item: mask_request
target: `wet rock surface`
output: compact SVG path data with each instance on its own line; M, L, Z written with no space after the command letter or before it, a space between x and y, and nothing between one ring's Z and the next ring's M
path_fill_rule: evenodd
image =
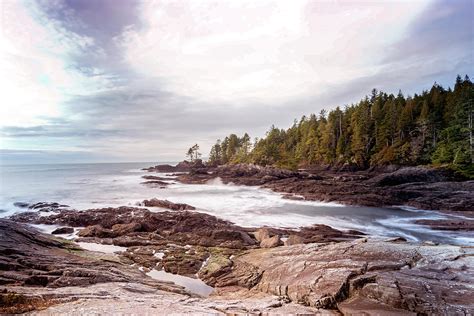
M66 209L67 209L71 208L67 205L61 204L54 202L40 202L36 203L28 205L28 208L34 210L40 210L44 212L48 212Z
M160 188L162 189L167 187L170 183L159 180L148 180L140 183L142 184L149 187L154 188Z
M267 237L272 237L276 235L280 238L295 235L299 237L303 243L320 242L333 242L356 239L365 234L357 231L340 231L325 225L315 225L302 228L298 230L269 228L247 228L241 227L211 215L197 212L178 210L192 207L186 204L174 203L164 200L152 199L149 205L164 205L175 208L175 211L152 212L147 209L135 207L104 208L79 211L70 209L59 210L50 214L42 214L41 208L34 212L27 212L19 213L11 217L13 221L34 224L58 225L69 227L80 227L78 235L81 241L90 241L128 247L132 246L161 245L169 243L174 243L182 246L191 245L206 247L217 247L237 249L257 248L262 241L255 238L262 231L266 232Z
M168 177L168 178L157 176L149 175L145 175L141 177L147 181L141 182L141 184L142 184L149 187L156 188L165 188L169 185L173 183L169 181L176 179L172 178Z
M58 225L73 227L84 227L78 234L84 241L114 244L120 246L135 246L170 243L197 245L208 247L218 246L241 249L255 246L255 240L249 235L248 230L237 226L229 222L207 214L185 211L179 212L175 211L151 212L147 209L130 207L120 207L118 208L106 208L81 211L71 210L65 210L49 215L41 215L37 212L30 212L20 213L11 217L14 221L37 224ZM110 239L103 242L102 239Z
M63 234L70 234L74 233L74 228L70 227L60 227L51 232L51 234L55 235L58 234L58 235Z
M92 284L115 282L136 282L146 284L155 288L178 293L186 293L183 288L170 284L159 282L145 277L137 270L123 264L114 257L108 257L84 251L71 242L61 239L54 239L31 228L5 219L0 219L0 303L0 312L23 312L34 309L48 306L55 295L44 297L34 292L27 295L20 294L23 287L34 288L86 287Z
M58 312L76 308L86 310L106 308L106 303L117 302L117 312L132 311L134 307L152 313L151 303L162 313L162 301L182 312L253 313L306 313L355 314L369 311L373 314L468 314L474 312L474 251L472 247L411 244L400 238L384 241L363 237L360 232L342 232L325 225L316 225L295 230L279 229L267 227L256 229L239 227L210 215L187 211L169 211L154 213L142 208L122 207L79 211L67 209L39 215L42 209L18 214L12 217L16 222L0 220L0 294L5 303L3 311L23 311L48 308L44 311ZM60 225L66 227L84 227L75 241L117 245L128 248L117 254L104 254L80 250L74 243L41 234L17 222ZM198 277L216 290L209 298L189 298L181 287L149 279L144 273L154 269L191 277ZM127 282L132 287L123 288Z
M432 229L436 230L461 231L474 231L474 220L466 219L458 219L436 220L429 220L425 219L423 220L419 220L415 221L415 223L428 226Z
M296 230L271 228L243 228L210 215L194 212L190 205L155 199L142 201L145 207L167 208L171 211L152 212L142 207L103 208L78 211L57 203L44 202L18 205L27 211L10 217L14 222L0 219L0 312L22 312L47 308L45 312L91 311L132 313L138 311L152 313L276 313L405 315L416 314L474 314L474 251L472 247L409 243L402 238L380 241L356 231L340 231L325 225L314 225ZM224 183L261 186L283 193L290 199L320 200L372 206L400 204L472 215L474 181L461 181L448 172L430 169L410 168L395 169L388 172L337 172L326 170L297 172L249 165L223 166L214 168L184 163L177 167L158 166L150 168L149 172L170 172L179 181L187 183L204 183L219 176ZM150 279L145 273L154 269L199 279L216 289L209 298L192 297L182 287ZM125 247L121 253L109 254L85 251L73 243L41 234L28 227L25 223L57 225L56 234L67 234L80 227L76 241ZM472 222L468 217L448 220L420 220L416 223L440 230L473 230ZM169 179L147 174L147 181L168 181Z
M245 229L209 215L183 211L153 213L141 208L121 207L82 211L66 209L49 214L41 214L41 209L31 212L20 213L13 217L17 222L0 220L0 286L3 312L22 312L46 308L52 311L61 311L61 305L72 307L76 304L87 306L100 306L102 300L117 300L116 293L122 291L121 286L108 283L134 283L139 288L148 287L146 291L129 293L128 300L123 296L124 310L133 305L135 298L142 301L144 293L156 293L160 291L175 293L187 294L181 287L153 280L145 276L145 272L155 269L190 277L198 276L210 285L233 284L232 280L215 282L216 278L228 269L233 269L233 258L259 246L252 233L253 229ZM190 301L185 311L195 311L200 305L208 312L218 305L218 312L237 312L284 311L289 312L304 311L318 312L317 308L298 305L274 295L256 291L235 298L234 291L219 291L218 300ZM62 225L60 231L74 227L84 227L79 232L78 242L91 242L124 246L127 250L116 254L109 254L85 251L72 242L42 234L33 229L18 222L41 224ZM88 290L95 284L98 287L105 287L109 290L100 293ZM289 231L275 230L270 233L276 238ZM356 236L348 235L352 240ZM189 300L185 297L179 300Z
M166 200L161 200L154 198L155 199L145 200L141 203L143 206L150 207L157 207L164 208L177 211L190 210L195 210L196 208L190 205L182 203L174 203L170 201Z
M245 250L261 247L275 247L283 245L281 238L290 236L290 240L298 240L298 243L323 242L340 242L346 240L353 240L363 235L359 232L343 232L324 225L317 225L296 230L265 228L258 229L241 227L207 214L187 211L175 211L151 212L147 209L130 207L119 207L87 210L83 211L65 210L50 215L39 212L27 212L18 214L12 217L14 221L35 224L57 225L80 228L75 241L80 242L94 243L127 247L127 250L121 253L122 262L144 268L147 272L152 269L163 270L167 272L195 278L197 275L213 284L212 278L216 275L214 270L221 274L221 269L214 268L224 262L228 264L231 256L235 256Z

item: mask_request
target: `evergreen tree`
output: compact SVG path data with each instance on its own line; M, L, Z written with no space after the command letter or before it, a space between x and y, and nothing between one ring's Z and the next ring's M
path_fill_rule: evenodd
M199 146L200 145L196 144L189 148L186 155L190 158L191 162L192 162L200 158L201 157L201 153L199 153Z
M233 133L211 148L209 164L218 164L248 162L263 165L273 165L289 169L320 164L340 165L350 163L362 168L382 164L392 164L413 165L433 163L438 164L447 164L469 174L474 174L474 129L474 85L467 76L463 79L458 75L453 89L446 89L435 83L430 90L405 98L400 90L397 95L389 95L374 89L369 96L357 103L342 109L338 107L328 112L322 110L318 116L314 114L303 117L286 130L278 129L273 125L263 138L255 140L252 147L249 135L245 133L241 139ZM193 151L191 157L196 158Z

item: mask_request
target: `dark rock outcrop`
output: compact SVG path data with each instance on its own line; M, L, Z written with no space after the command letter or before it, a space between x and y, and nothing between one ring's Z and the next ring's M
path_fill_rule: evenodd
M9 220L0 219L0 284L14 286L34 286L45 287L84 286L97 283L112 282L128 282L141 277L139 272L124 266L117 262L100 260L90 256L81 256L82 250L72 243L65 240L53 239L33 229ZM166 285L162 288L173 291L184 292L176 287ZM159 285L151 280L144 280L145 283Z
M352 240L364 234L357 232L344 232L322 225L318 225L297 230L262 228L259 233L253 234L259 236L259 240L255 239L251 233L254 229L241 227L207 214L186 211L154 212L141 208L125 207L96 209L82 211L66 210L47 215L40 216L37 212L28 212L17 214L12 217L15 221L39 224L65 225L71 227L81 227L76 241L83 242L92 242L127 247L127 251L122 252L122 256L134 263L149 269L165 269L165 271L194 277L200 270L204 261L208 259L221 261L244 250L260 247L276 247L282 245L281 238L285 236L298 236L300 243L317 242L340 242L346 240Z
M180 212L170 211L155 213L143 208L125 207L105 208L80 211L72 210L66 210L46 216L41 216L36 212L27 212L14 215L12 219L16 221L39 224L63 225L71 227L85 227L77 233L81 237L94 238L101 243L100 239L113 239L112 243L121 246L126 246L154 244L160 244L172 242L181 244L198 245L209 247L217 246L240 249L255 246L255 240L249 236L247 230L215 217L207 214L184 211ZM188 206L177 204L180 210Z
M196 208L190 205L182 203L174 203L170 201L166 200L161 200L154 198L149 200L145 200L141 203L143 206L150 207L157 207L164 208L176 211L193 210L197 209Z
M436 230L459 231L474 231L474 220L464 219L452 219L436 220L432 220L425 219L421 220L416 220L415 223L422 225L430 226L432 229Z
M69 209L70 207L71 206L61 204L54 202L40 202L36 203L28 205L29 210L30 209L43 211L44 212L53 211L65 209Z
M163 172L167 173L178 172L189 172L193 170L204 168L206 168L201 159L197 159L191 162L185 160L179 163L175 166L169 165L170 164L157 165L152 167L141 169L151 172Z
M200 169L200 172L179 175L178 180L184 183L203 183L215 177L220 177L225 184L231 182L235 184L250 185L262 185L268 182L293 177L297 177L299 173L287 170L270 167L265 167L249 164L238 164L234 165L225 165L214 168Z
M432 168L410 167L405 167L397 170L393 172L381 174L374 177L370 180L376 185L379 186L393 186L408 183L420 182L425 183L432 183L436 182L447 181L451 178L448 172L444 170L436 169Z
M23 202L14 202L13 205L20 208L27 208L29 205L29 203Z
M148 180L165 181L172 180L175 178L169 178L157 176L149 175L145 175L141 177L144 179Z
M161 188L166 188L170 183L159 180L148 180L140 183L149 187L156 188L156 187Z
M123 283L137 282L168 291L184 293L179 287L150 280L140 270L159 269L192 277L196 275L208 284L217 288L217 293L238 293L239 297L246 297L258 300L267 296L278 297L286 304L303 304L315 309L330 309L350 314L368 310L376 314L392 313L411 314L468 314L473 312L474 292L471 285L474 281L474 253L470 247L423 245L408 243L402 239L379 241L360 237L363 233L352 231L342 232L325 225L316 225L295 230L271 228L251 229L239 227L210 215L187 211L154 213L142 208L122 207L78 211L66 209L40 215L37 211L21 213L11 217L18 221L40 224L64 225L70 227L82 227L78 241L119 245L129 248L112 258L96 258L97 254L87 252L86 257L80 254L84 252L67 241L56 240L12 221L0 220L0 283L16 289L39 288L86 287L92 284ZM4 311L15 312L47 307L54 302L50 299L26 296L17 291L0 294L0 301L10 302ZM278 246L285 237L287 247ZM274 248L262 248L270 244ZM24 309L29 303L30 309Z
M74 228L70 227L60 227L51 232L51 234L55 235L56 234L70 234L74 233Z
M223 183L231 183L243 185L261 186L284 194L285 198L336 202L349 205L357 205L379 207L383 206L406 205L421 209L427 209L451 212L462 212L467 215L474 216L474 181L467 181L450 170L421 167L391 167L352 172L335 171L329 168L320 168L316 170L292 171L246 164L239 164L208 168L205 173L194 174L190 173L180 175L176 178L183 183L205 183L210 180L219 177Z
M176 179L177 178L155 176L151 175L145 175L141 178L148 180L143 182L140 184L147 185L145 186L156 188L156 187L161 188L165 188L169 185L173 183L174 182L169 182L171 181Z

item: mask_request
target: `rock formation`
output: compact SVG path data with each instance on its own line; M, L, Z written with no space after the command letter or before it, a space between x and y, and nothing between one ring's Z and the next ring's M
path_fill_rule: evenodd
M292 171L246 164L220 166L215 168L205 168L191 169L191 172L177 175L177 180L184 183L201 184L217 177L221 178L224 183L231 183L243 185L260 186L285 194L286 198L337 202L350 205L381 206L406 205L421 209L439 210L450 212L461 212L470 216L474 216L474 181L469 181L449 170L419 167L386 168L382 170L370 170L353 172L347 171L336 171L329 169L323 169L299 171Z
M164 208L177 211L190 210L195 210L195 207L192 206L187 204L181 203L174 203L167 200L161 200L154 198L155 199L145 200L141 203L143 206L150 207L157 207Z
M398 312L400 314L435 314L439 315L468 314L474 312L474 291L472 287L474 279L474 252L471 247L419 245L396 241L377 241L362 239L357 241L331 244L305 244L267 249L255 249L233 258L231 262L220 262L220 268L214 266L212 276L206 282L222 287L235 285L283 297L293 302L325 309L338 309L345 314L357 314L371 310L373 315Z
M79 300L76 306L103 309L106 303L117 302L117 312L137 308L141 311L160 312L171 306L182 312L303 313L356 314L369 311L373 314L468 314L473 312L474 251L471 247L413 244L401 239L383 240L364 237L358 232L342 232L325 225L316 225L295 230L268 228L243 228L209 215L187 211L169 211L154 213L142 208L122 207L79 211L64 209L46 214L39 209L34 212L19 213L11 218L18 222L60 225L64 227L83 227L76 241L118 245L128 248L118 254L110 255L84 251L69 241L48 237L16 222L0 219L0 300L3 312L15 312L46 308L50 311L63 312L70 307L68 301ZM216 290L209 298L192 298L181 287L153 280L143 273L155 269L191 277L197 276ZM287 246L281 246L283 237Z

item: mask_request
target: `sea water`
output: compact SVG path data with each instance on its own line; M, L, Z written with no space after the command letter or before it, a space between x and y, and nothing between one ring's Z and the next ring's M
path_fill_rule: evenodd
M193 205L200 211L228 220L238 225L249 227L268 226L290 228L295 228L316 224L324 224L341 229L355 229L374 236L385 237L401 236L411 241L431 241L445 243L474 245L474 235L469 232L457 232L435 231L425 226L414 224L417 219L444 219L452 216L432 211L401 207L367 207L345 206L340 204L310 201L299 201L283 199L282 195L263 188L225 184L217 178L203 185L194 185L178 183L170 179L167 188L153 188L142 184L144 175L170 176L166 173L150 173L140 169L158 164L157 162L147 163L110 163L82 164L0 165L0 217L7 217L17 212L22 212L27 210L14 206L14 202L56 202L68 205L77 210L103 207L134 206L145 199L155 198ZM161 209L149 208L154 212Z

